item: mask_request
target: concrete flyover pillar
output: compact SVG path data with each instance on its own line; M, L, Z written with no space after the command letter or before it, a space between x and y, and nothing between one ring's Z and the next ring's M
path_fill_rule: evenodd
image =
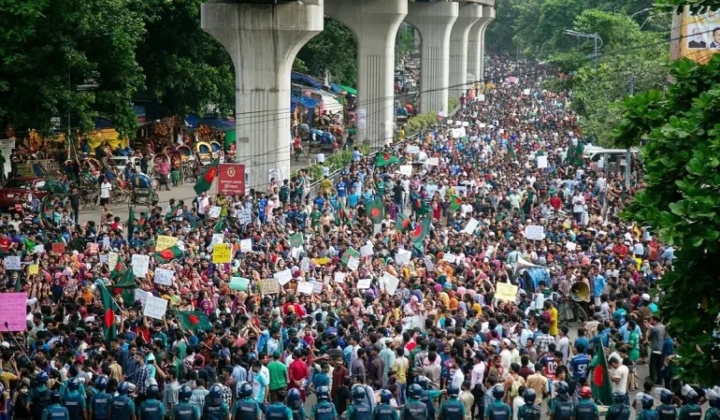
M324 26L323 0L305 0L301 2L277 5L265 4L245 4L232 0L212 0L201 5L201 28L223 44L233 60L236 76L236 111L237 155L249 176L246 180L247 188L265 189L271 177L279 179L290 178L291 139L291 70L293 62L300 48L313 37L321 32Z
M420 111L424 113L432 111L445 116L448 112L449 65L450 43L450 36L451 30L458 16L458 4L451 2L441 2L423 3L416 2L408 4L408 15L405 20L414 26L420 33L422 40L421 51L420 82Z
M398 29L407 13L407 0L327 0L325 4L325 14L342 23L353 31L358 45L358 103L357 107L358 123L358 141L368 140L373 147L381 147L392 142L394 127L394 69L395 41Z
M481 18L474 24L469 33L468 48L468 64L469 72L473 74L476 81L480 81L484 80L484 53L485 47L484 36L486 28L495 18L495 9L491 6L483 5Z
M468 84L467 80L468 66L468 41L469 31L482 16L482 6L474 3L460 3L458 17L453 26L450 37L450 88L449 95L458 98L464 94Z

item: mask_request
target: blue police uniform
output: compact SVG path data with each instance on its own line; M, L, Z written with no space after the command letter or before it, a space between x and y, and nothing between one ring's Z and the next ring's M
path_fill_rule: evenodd
M426 420L430 418L428 414L428 410L425 404L418 400L412 399L408 399L401 413L401 420Z
M332 403L325 401L315 404L312 408L310 417L316 420L332 420L338 416L335 406Z
M124 395L119 395L111 398L110 407L110 420L127 420L135 411L135 406L133 401L128 397Z
M512 416L510 408L508 405L499 400L495 400L486 408L485 417L491 420L511 420Z
M108 416L107 416L111 398L112 397L108 394L100 391L90 397L89 407L92 412L92 420L107 420Z
M292 420L293 416L291 411L288 407L283 404L277 402L267 407L266 414L266 420Z
M599 416L597 407L595 403L588 399L581 399L575 407L574 414L575 420L593 420Z
M67 409L70 416L74 419L81 419L86 406L85 401L85 397L77 391L68 391L63 398L63 404Z
M260 409L257 402L250 398L247 398L236 401L233 407L232 413L234 418L238 420L256 420L260 411Z
M70 420L70 416L67 409L63 407L58 404L51 404L43 411L42 416L42 420Z
M398 414L397 409L386 404L381 404L376 406L373 414L373 420L398 420Z
M526 404L521 406L518 412L518 419L523 420L541 420L541 408L539 405L531 404Z
M173 420L200 420L200 413L199 408L186 402L181 402L177 405L173 407Z
M347 420L371 420L372 414L370 407L364 403L353 403L348 409L345 416Z
M631 412L630 413L630 408L627 404L617 403L610 406L606 414L606 420L629 420Z
M465 408L462 402L457 399L458 398L453 398L443 403L440 409L440 415L442 416L442 420L463 420L465 416Z
M163 420L166 414L165 408L159 400L155 399L149 399L143 402L142 402L139 408L139 416L140 420Z

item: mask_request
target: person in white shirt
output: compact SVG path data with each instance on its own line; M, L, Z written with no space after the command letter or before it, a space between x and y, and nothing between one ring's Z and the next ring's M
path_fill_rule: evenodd
M619 392L625 395L627 394L627 384L628 380L629 370L627 366L623 365L619 359L615 357L611 357L609 360L610 367L609 371L611 382L611 387L613 392Z
M523 396L524 392L526 388L525 386L520 386L518 389L518 396L514 397L512 404L513 416L513 420L518 420L518 414L520 409L525 403Z
M480 352L475 353L475 363L471 372L470 385L470 390L474 390L476 385L482 386L484 382L484 376L486 369L486 364L484 360L484 355Z
M459 357L453 358L453 367L455 370L450 384L458 389L460 389L465 379L465 377L462 371L461 366L459 362Z
M109 200L111 195L112 188L112 184L106 179L102 182L100 189L100 205L101 205L105 206L109 204Z

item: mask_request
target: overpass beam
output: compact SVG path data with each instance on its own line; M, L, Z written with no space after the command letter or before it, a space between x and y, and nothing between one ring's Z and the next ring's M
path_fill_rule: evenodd
M295 57L303 45L324 29L323 0L305 0L304 2L278 5L242 4L233 2L211 1L201 5L201 28L220 42L226 48L234 64L236 76L236 113L237 155L246 168L248 188L265 189L271 177L281 181L290 177L291 139L291 70Z
M459 4L459 10L458 17L452 28L450 39L450 96L459 98L464 94L468 84L467 78L468 68L468 45L469 31L482 16L482 6L474 3Z
M482 6L482 17L474 24L469 33L468 50L468 62L469 72L473 74L476 81L484 81L484 68L485 40L484 36L486 28L495 18L495 11L493 7L489 6Z

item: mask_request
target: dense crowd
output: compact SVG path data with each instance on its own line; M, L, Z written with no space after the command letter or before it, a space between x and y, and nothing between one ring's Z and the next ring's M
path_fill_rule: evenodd
M549 414L556 420L594 420L603 409L610 420L630 418L632 405L640 419L698 419L704 401L711 403L705 418L720 419L718 392L678 382L673 341L657 314L658 282L672 266L673 249L657 241L651 230L622 221L618 215L641 181L633 178L627 188L621 173L605 173L597 163L583 158L584 139L569 108L570 97L543 90L540 81L555 77L551 68L535 63L517 63L493 56L487 86L470 89L462 99L462 109L418 137L390 145L374 157L355 151L352 165L337 180L322 179L316 193L302 170L290 180L273 180L264 191L250 191L246 197L201 194L190 202L175 200L135 214L127 222L104 211L99 221L78 226L62 197L51 197L49 208L65 217L47 218L38 207L23 202L0 226L0 248L4 254L2 292L27 293L27 332L3 334L0 419L205 419L350 420L476 420L538 419ZM590 319L571 332L563 306L583 282L590 296L583 306ZM651 378L639 378L637 366L647 362ZM631 405L628 391L642 388Z

